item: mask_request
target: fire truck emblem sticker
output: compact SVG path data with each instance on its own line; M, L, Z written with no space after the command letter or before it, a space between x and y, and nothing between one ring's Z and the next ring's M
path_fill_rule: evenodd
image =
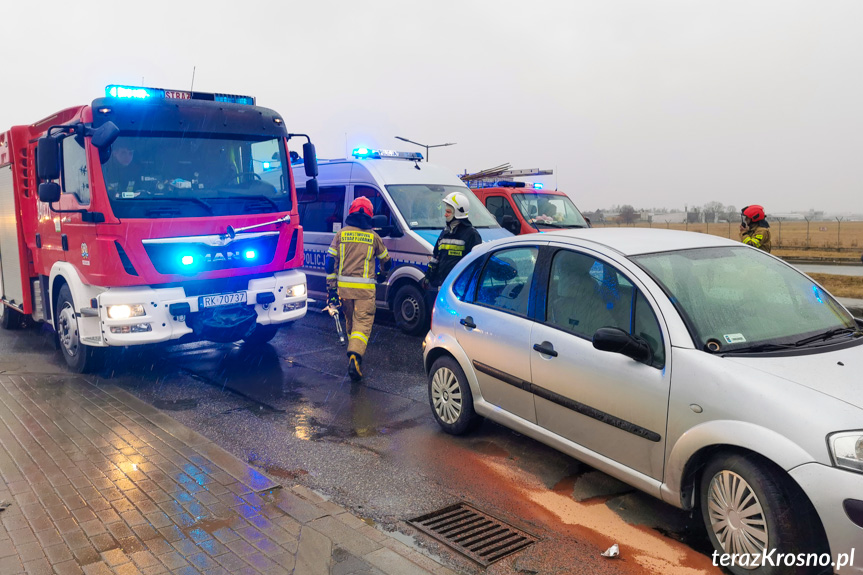
M82 243L81 246L82 264L85 265L90 265L88 247L86 243Z

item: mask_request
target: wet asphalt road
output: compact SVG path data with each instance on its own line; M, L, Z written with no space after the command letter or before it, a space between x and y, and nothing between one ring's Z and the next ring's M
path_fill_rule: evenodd
M353 384L346 376L346 358L334 332L330 317L311 309L305 319L281 331L269 346L203 343L114 350L104 370L92 379L110 380L211 439L229 451L286 483L307 485L385 530L404 529L403 521L463 500L540 537L540 543L488 567L487 574L534 573L678 573L719 572L711 566L700 516L692 516L631 489L542 444L487 421L468 437L452 437L440 431L430 411L421 355L421 338L402 335L385 313L380 313L364 363L365 383ZM64 373L65 365L50 336L37 326L15 332L0 332L0 372ZM421 535L414 543L442 557L460 572L478 572L476 565ZM621 559L602 559L599 554L613 543L620 544Z

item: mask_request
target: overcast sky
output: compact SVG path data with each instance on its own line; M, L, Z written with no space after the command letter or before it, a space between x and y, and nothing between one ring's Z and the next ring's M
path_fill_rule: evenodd
M760 202L770 211L802 210L863 211L863 1L595 0L364 2L147 1L127 2L56 1L5 2L1 14L4 44L0 98L0 129L32 123L65 107L89 103L114 82L188 90L196 66L195 89L255 95L259 104L281 112L290 131L312 134L320 157L339 157L355 146L416 150L392 137L398 135L429 144L457 142L456 146L432 150L430 159L457 172L476 171L509 161L516 168L553 168L557 176L544 178L545 185L565 190L584 211L616 204L677 208L717 201L738 206Z

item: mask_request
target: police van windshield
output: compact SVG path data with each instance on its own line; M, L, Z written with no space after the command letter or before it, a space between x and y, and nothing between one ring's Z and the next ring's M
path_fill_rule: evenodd
M522 215L528 223L535 224L539 226L573 228L587 227L587 223L570 199L566 196L544 193L525 193L523 194L513 194L513 198Z
M446 224L442 199L448 194L455 192L461 193L467 196L470 206L468 219L476 228L499 228L497 222L471 190L463 186L454 186L422 184L424 185L387 185L387 190L410 228L415 229L443 229Z
M284 142L280 138L233 136L196 134L192 135L137 134L119 136L103 160L102 171L106 189L114 214L120 218L164 218L197 217L282 212L292 209Z

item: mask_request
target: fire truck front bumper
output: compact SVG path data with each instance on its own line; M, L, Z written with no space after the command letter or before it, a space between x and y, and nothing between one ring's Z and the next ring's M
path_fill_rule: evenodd
M258 325L282 324L302 318L306 313L307 292L305 275L295 270L287 270L267 277L251 279L246 290L229 293L216 293L204 295L187 295L183 287L157 288L146 286L107 289L97 297L102 346L125 346L164 342L191 335L216 341L234 341L242 338Z

